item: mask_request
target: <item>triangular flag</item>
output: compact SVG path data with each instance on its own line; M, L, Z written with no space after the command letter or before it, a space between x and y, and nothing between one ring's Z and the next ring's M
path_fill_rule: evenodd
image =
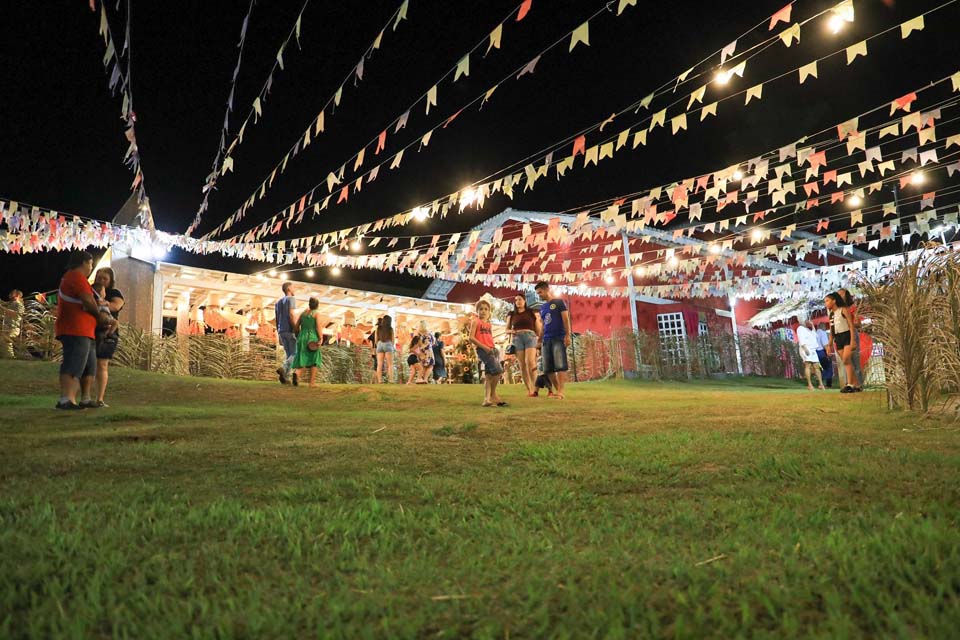
M632 144L632 148L636 148L640 144L646 146L647 142L647 130L643 129L635 133Z
M701 116L700 121L702 121L709 115L716 116L717 108L717 101L704 107L701 112Z
M637 0L619 0L617 12L618 17L627 6L636 6Z
M524 0L520 6L516 20L518 22L523 20L531 9L532 0Z
M393 26L393 30L395 31L401 21L407 18L407 12L408 8L409 0L404 0L399 9L395 20Z
M924 16L920 15L913 19L901 24L901 31L902 39L906 39L914 31L918 31L923 30L925 26L924 21Z
M800 68L799 71L800 84L803 84L806 79L811 76L817 79L817 61L814 61Z
M687 108L689 110L692 105L696 102L702 103L705 94L706 86L705 85L694 91L690 96Z
M437 85L435 85L428 90L426 102L426 114L429 114L430 108L432 106L437 106Z
M771 18L768 30L772 30L780 22L788 23L790 21L792 6L792 1L774 14Z
M517 79L527 74L532 74L542 54L537 56L525 65L517 75Z
M454 83L462 76L468 77L470 72L470 67L469 52L457 64L454 76Z
M485 56L489 53L492 48L500 49L501 45L503 26L504 25L500 24L490 33L489 38L489 42L487 50Z
M666 109L660 111L653 115L649 129L651 131L657 126L663 126L665 122Z
M686 113L683 113L671 119L672 134L676 134L680 129L687 130L687 120Z
M727 58L734 55L735 50L737 45L737 41L735 40L729 44L722 49L721 50L721 64L724 64Z
M851 46L846 49L846 55L847 65L851 64L857 56L867 56L867 42L865 40Z
M960 70L958 72L952 75L951 78L952 87L952 91L957 92L955 91L960 91Z
M755 98L759 101L762 97L762 93L763 85L762 83L748 89L746 95L745 104L749 104L751 98Z
M589 47L589 21L586 21L572 32L568 52L572 52L576 45L581 42Z
M390 169L396 169L400 165L403 156L404 150L400 150L394 157L390 165Z
M795 22L792 26L782 32L779 36L785 45L789 48L795 39L799 44L800 38L800 24Z

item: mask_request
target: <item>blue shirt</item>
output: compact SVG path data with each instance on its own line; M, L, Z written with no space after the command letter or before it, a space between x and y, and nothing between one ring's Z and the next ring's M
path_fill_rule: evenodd
M542 304L540 308L540 312L543 328L543 339L558 338L562 338L567 334L563 323L562 312L568 310L564 302L560 299L553 299Z
M288 332L292 333L294 329L291 325L290 320L290 314L291 310L295 309L296 304L296 300L294 296L284 296L275 303L275 313L278 332Z

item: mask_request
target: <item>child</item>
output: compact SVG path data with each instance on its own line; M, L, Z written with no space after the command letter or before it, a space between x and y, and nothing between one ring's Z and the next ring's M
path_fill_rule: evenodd
M503 372L500 362L499 354L494 344L490 319L493 312L490 303L485 300L481 300L476 303L477 317L471 319L469 330L470 342L475 346L478 360L483 363L485 376L485 396L482 406L487 407L497 406L502 407L508 404L497 395L497 387Z

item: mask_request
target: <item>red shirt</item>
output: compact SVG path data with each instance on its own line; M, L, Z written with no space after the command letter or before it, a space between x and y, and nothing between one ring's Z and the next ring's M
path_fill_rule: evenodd
M92 287L84 276L77 270L70 270L63 276L58 293L57 317L55 323L55 336L74 336L94 338L97 324L97 318L86 311L81 303L68 301L65 296L79 301L81 294L93 295Z
M487 349L493 349L495 345L493 340L491 323L482 321L478 317L475 332L475 339Z

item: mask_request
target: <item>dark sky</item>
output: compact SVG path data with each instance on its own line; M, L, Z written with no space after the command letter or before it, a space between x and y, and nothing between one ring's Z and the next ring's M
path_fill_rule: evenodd
M591 21L591 46L567 55L565 44L542 58L533 76L503 84L482 111L466 111L421 154L407 153L400 171L386 172L343 205L298 228L295 235L333 230L389 215L452 192L607 116L648 93L779 9L785 0L731 0L723 2L640 2L618 18L611 13ZM119 99L108 92L97 18L84 0L5 3L0 35L5 93L0 103L0 197L108 220L127 198L131 175L121 162L125 149ZM650 146L545 185L511 202L499 195L482 209L430 224L430 233L464 230L505 208L560 210L724 167L845 119L957 70L960 12L955 4L928 19L926 30L902 43L896 33L871 44L869 58L848 68L840 57L821 65L820 78L801 87L790 81L767 87L759 106L722 108L718 119L692 124L685 135L650 134ZM216 151L246 0L185 0L175 3L133 2L133 89L142 162L158 228L181 233L193 218ZM363 83L346 85L341 108L327 118L327 132L294 160L266 198L249 213L245 228L265 219L317 183L383 129L517 5L520 0L411 0L407 22L385 36L381 50L367 61ZM276 73L262 119L234 154L236 170L221 180L199 232L208 231L238 206L299 137L400 1L333 2L312 0L302 18L301 52L292 43L284 55L285 70ZM604 3L593 0L535 0L526 20L505 25L502 48L485 59L473 56L470 78L440 85L438 109L429 116L415 108L407 130L388 140L388 152L418 136L580 23ZM934 0L858 0L856 22L836 37L814 22L804 29L800 46L777 46L749 63L744 87L852 43L941 3ZM278 46L293 23L303 0L258 0L251 20L232 120L234 132L273 63ZM0 294L14 286L29 291L55 288L66 254L0 257ZM422 293L427 280L368 271L346 274L338 280L370 288L402 286ZM174 253L170 259L249 273L264 265ZM836 3L797 0L793 19L802 19ZM127 8L107 0L114 32L120 39ZM760 39L757 32L738 46L740 50Z

